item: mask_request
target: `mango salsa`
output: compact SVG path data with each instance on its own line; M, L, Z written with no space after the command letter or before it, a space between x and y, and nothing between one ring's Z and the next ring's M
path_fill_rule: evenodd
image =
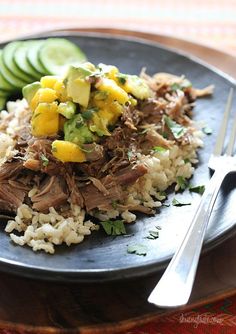
M97 67L92 64L87 62L76 66L72 65L64 77L46 75L39 81L24 87L23 94L29 105L32 111L32 117L31 121L32 133L35 137L42 136L48 136L61 135L61 140L55 140L52 145L52 151L54 156L62 162L81 162L86 161L86 157L81 147L84 144L99 142L101 136L110 136L112 129L123 113L127 106L134 107L138 102L137 98L142 100L151 97L150 90L147 84L139 76L124 74L120 73L118 68L112 65L99 64Z
M52 144L52 153L54 157L63 162L82 162L86 161L86 158L84 153L79 146L71 142L62 140L54 140Z

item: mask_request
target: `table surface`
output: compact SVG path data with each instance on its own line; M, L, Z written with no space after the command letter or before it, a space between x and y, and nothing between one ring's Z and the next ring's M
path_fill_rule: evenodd
M182 324L190 318L189 331L198 333L194 321L198 316L208 314L210 323L215 318L231 334L236 325L235 317L236 313L236 269L235 265L236 241L235 237L201 259L191 300L187 307L174 313L161 310L154 307L146 302L148 294L159 278L155 275L147 277L142 280L134 280L117 284L102 284L98 287L93 285L82 286L78 284L68 285L27 280L4 274L0 274L0 333L59 333L70 332L86 334L99 333L127 333L131 334L146 333L177 333L177 327L180 333L188 332ZM185 0L149 0L145 1L133 0L126 1L116 0L115 11L111 1L103 0L85 1L71 0L69 6L66 0L34 0L34 11L30 0L11 0L10 5L8 0L0 0L0 37L2 41L35 32L61 28L78 27L86 30L90 27L97 27L96 31L143 37L191 53L223 70L236 78L236 22L235 18L236 0L201 0L197 1ZM218 305L210 308L209 303L220 299ZM204 328L198 327L200 333L209 328L205 324ZM194 308L207 303L206 307L194 310ZM212 49L201 46L201 44L213 47Z
M236 0L144 0L118 0L114 1L102 0L34 0L34 7L31 0L0 0L0 39L2 40L25 34L37 32L43 30L51 30L57 28L76 27L103 27L133 30L147 32L180 38L197 42L206 46L210 46L231 54L236 56L236 22L235 18L236 4Z

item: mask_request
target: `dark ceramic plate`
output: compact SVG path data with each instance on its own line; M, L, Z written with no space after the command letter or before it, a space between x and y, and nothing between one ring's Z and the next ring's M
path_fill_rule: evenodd
M167 203L171 203L173 196L184 201L190 201L192 205L181 207L163 207L155 216L149 217L140 216L136 224L127 225L127 236L115 237L106 236L103 231L95 232L81 244L67 248L63 246L58 246L54 256L42 253L33 253L30 248L15 246L4 231L4 225L0 231L0 264L1 270L21 275L42 279L46 279L70 281L101 281L119 279L129 277L135 277L153 272L164 268L176 249L189 225L195 209L200 199L200 194L191 194L187 191L181 195L170 193ZM203 185L207 183L210 176L207 165L208 158L213 148L230 86L235 86L234 80L193 58L163 47L157 44L135 39L129 39L104 35L83 34L62 32L53 34L58 37L62 35L80 46L90 61L96 64L100 62L117 65L121 71L133 74L138 74L142 68L146 67L149 74L157 72L167 72L179 75L183 74L190 79L195 87L201 88L211 84L215 84L215 91L213 97L204 98L197 101L194 116L196 120L204 120L213 130L213 135L204 137L205 147L199 151L199 163L191 183L195 185ZM235 188L236 178L232 176L225 181L217 200L207 233L205 241L204 251L208 250L228 238L235 232L236 210L236 192ZM127 245L142 244L148 249L145 257L127 253ZM157 225L161 227L159 239L154 240L147 239L148 231L152 229Z

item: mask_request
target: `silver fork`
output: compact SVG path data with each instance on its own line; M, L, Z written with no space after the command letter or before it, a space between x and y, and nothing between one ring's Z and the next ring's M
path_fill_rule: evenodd
M219 134L218 135L214 151L209 160L208 167L215 171L206 188L192 222L179 248L176 252L160 280L148 298L148 302L152 303L160 307L166 308L175 307L187 304L192 290L204 238L210 216L218 193L221 185L225 177L230 173L236 171L236 159L233 155L234 146L236 134L236 116L234 119L229 141L225 154L223 154L224 144L227 126L230 113L232 107L233 91L231 87L228 98Z

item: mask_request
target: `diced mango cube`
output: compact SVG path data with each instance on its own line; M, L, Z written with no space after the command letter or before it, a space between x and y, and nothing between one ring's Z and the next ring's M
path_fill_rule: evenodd
M102 78L100 82L96 85L96 87L99 91L103 91L108 93L108 99L111 100L115 100L124 105L125 103L129 101L129 99L128 95L122 88L117 85L115 81L107 78Z
M113 103L108 103L104 105L105 106L96 113L104 120L106 125L111 125L115 124L119 117L123 112L123 107L116 101L111 102Z
M39 103L51 103L55 101L58 97L56 91L50 88L40 88L36 93L32 99L30 105L31 109L34 111L37 107Z
M52 153L54 157L63 162L82 162L86 161L86 158L84 153L79 146L71 142L62 140L54 140L52 144Z
M55 135L58 133L59 127L59 115L57 111L57 103L55 102L53 103L39 103L34 112L31 121L31 129L32 135L37 137L40 136L50 136Z
M59 78L61 79L59 80L54 84L53 88L56 92L58 97L61 102L65 102L68 101L68 98L64 82L63 83L63 79Z
M110 79L115 80L116 78L116 76L119 72L118 68L114 66L111 65L107 67L109 67L109 72L107 73L107 77Z
M98 66L100 70L104 73L104 75L110 79L115 80L116 78L116 76L119 72L118 68L116 66L112 65L107 65L102 63L101 62Z
M60 81L60 77L54 76L45 76L43 77L42 77L40 81L41 83L42 88L49 88L53 89L55 85L58 81L59 79Z

